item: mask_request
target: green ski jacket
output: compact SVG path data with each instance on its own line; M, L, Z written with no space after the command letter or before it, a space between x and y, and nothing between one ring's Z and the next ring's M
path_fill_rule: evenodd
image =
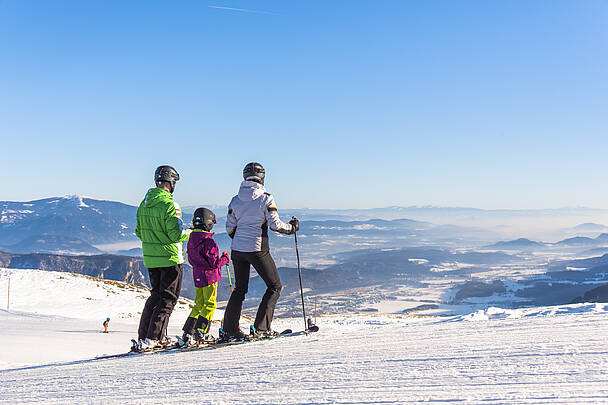
M173 201L172 194L161 188L150 188L137 211L137 222L135 232L137 236L142 242L143 258L144 266L150 268L167 267L183 263L184 257L182 242L188 240L191 230L184 229L179 205Z

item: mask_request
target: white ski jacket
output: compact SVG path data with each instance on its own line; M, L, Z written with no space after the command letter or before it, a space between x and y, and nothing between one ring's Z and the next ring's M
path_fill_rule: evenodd
M226 229L232 240L231 249L243 252L256 252L269 250L268 239L268 227L274 231L287 234L291 233L293 228L291 224L282 221L279 217L276 205L273 196L265 190L263 185L253 181L242 181L238 195L234 197L229 204Z

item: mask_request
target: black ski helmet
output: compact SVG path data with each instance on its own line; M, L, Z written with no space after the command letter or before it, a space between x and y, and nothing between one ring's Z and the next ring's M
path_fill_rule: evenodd
M213 224L217 224L215 214L210 210L206 208L197 208L193 215L193 226L198 229L202 229L206 231L211 231Z
M250 180L261 182L259 183L264 184L265 170L262 165L256 162L251 162L246 165L243 170L243 177L246 181L249 177ZM252 179L253 176L256 179Z
M156 169L154 178L156 183L161 182L167 182L171 184L171 188L173 192L175 187L175 183L180 179L180 177L176 170L172 167L167 165L162 165Z

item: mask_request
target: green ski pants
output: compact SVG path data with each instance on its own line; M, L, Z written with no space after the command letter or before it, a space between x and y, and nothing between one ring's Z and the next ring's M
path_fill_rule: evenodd
M218 283L214 283L212 284L201 288L195 287L195 304L190 313L190 317L198 319L199 315L205 318L210 322L212 321L214 312L217 307L217 291Z

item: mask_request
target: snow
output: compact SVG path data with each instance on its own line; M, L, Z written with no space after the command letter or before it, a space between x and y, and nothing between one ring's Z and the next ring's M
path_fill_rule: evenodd
M319 317L317 321L321 329L316 334L187 353L168 353L107 360L91 360L96 354L125 352L136 329L137 315L119 317L137 310L145 298L139 297L140 292L117 288L113 294L110 287L93 279L78 276L47 278L35 270L0 270L0 306L5 304L7 276L11 274L11 290L15 284L15 295L11 294L11 313L0 309L0 403L151 403L270 404L322 404L447 402L496 404L515 403L608 403L608 351L605 340L608 329L608 304L580 304L551 307L516 309L489 307L472 313L448 317L417 317L357 314ZM302 319L275 319L275 329L301 328ZM171 317L170 330L179 332L185 311L181 308ZM110 322L111 334L98 333L107 312L118 317Z
M462 263L456 262L444 262L437 266L433 266L430 270L432 272L447 272L460 270L464 268L466 268L475 267L471 264Z
M127 250L135 248L141 248L141 240L131 240L129 241L124 241L113 243L103 244L99 244L93 245L98 249L103 251L114 252L121 250Z
M362 224L358 225L354 225L352 228L352 229L357 230L385 230L389 229L386 227L382 227L371 224Z
M69 200L73 200L79 205L76 205L80 208L88 208L89 206L85 203L84 203L83 199L89 197L78 195L70 195L63 198Z
M10 269L0 269L0 305L5 305L7 301L8 281L10 277L10 310L20 313L76 318L81 319L104 319L108 316L113 319L138 320L144 304L149 295L148 289L133 285L68 273L36 270ZM189 312L191 301L182 297L176 306L176 313Z

